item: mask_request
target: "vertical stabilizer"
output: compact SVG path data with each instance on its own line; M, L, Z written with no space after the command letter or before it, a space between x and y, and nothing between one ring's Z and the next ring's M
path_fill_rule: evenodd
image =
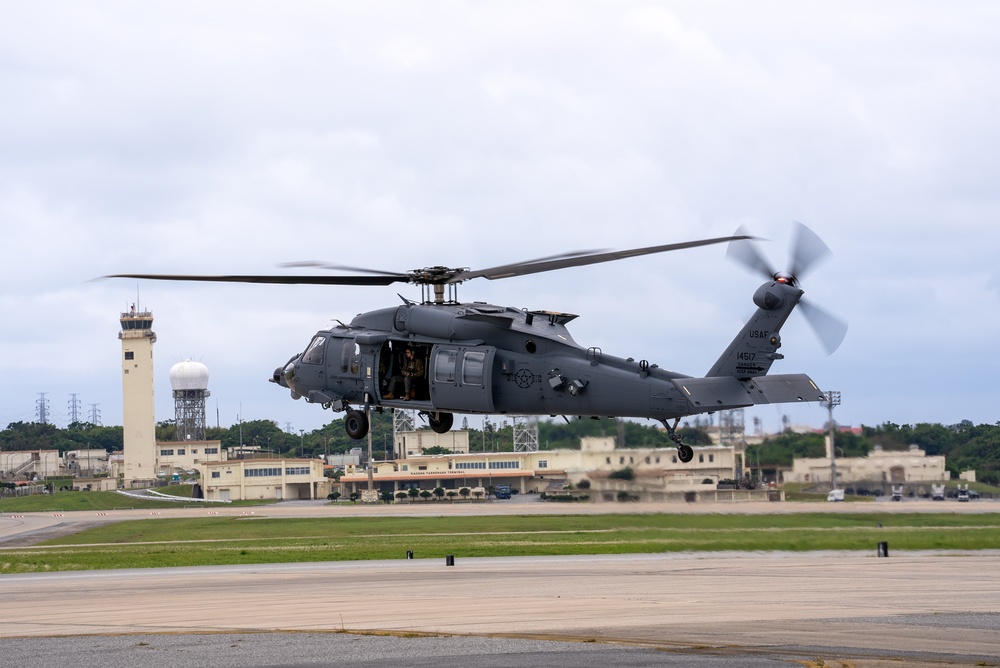
M780 329L801 298L803 291L780 280L774 280L761 286L753 297L758 309L708 372L707 377L729 376L741 379L747 379L767 374L773 362L784 357L776 352L781 345Z

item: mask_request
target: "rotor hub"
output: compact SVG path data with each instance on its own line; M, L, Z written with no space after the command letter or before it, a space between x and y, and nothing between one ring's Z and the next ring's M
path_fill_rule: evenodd
M460 276L468 272L469 268L453 268L441 266L435 266L417 269L407 272L409 282L420 285L442 285L450 283L456 283L464 281Z
M775 282L787 285L791 287L797 287L798 282L796 278L792 274L785 272L778 272L774 274L773 279Z

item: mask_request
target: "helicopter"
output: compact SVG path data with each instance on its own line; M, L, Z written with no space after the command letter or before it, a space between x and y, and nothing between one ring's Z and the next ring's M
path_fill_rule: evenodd
M782 360L780 328L798 305L831 353L846 335L846 324L802 299L800 276L831 251L815 233L799 222L789 271L773 271L742 226L734 235L620 251L577 251L478 270L433 266L401 273L314 262L295 262L283 266L353 272L349 275L213 275L114 274L107 278L282 284L373 286L407 283L421 286L420 303L399 295L402 304L359 314L352 320L315 333L303 351L276 368L268 380L290 391L291 396L345 414L344 428L353 440L368 435L370 410L415 409L438 434L451 430L455 414L501 414L655 419L664 425L683 463L691 462L693 451L676 432L682 417L761 404L822 401L825 395L807 374L767 374L775 361ZM599 348L577 345L566 326L578 315L548 310L533 310L458 300L457 285L475 278L495 280L722 243L729 244L727 255L767 278L752 296L756 310L703 378L665 370L647 360L609 356Z

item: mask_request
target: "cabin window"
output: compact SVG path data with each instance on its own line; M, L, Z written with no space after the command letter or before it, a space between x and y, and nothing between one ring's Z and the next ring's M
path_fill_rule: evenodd
M357 374L360 367L360 345L349 340L341 340L341 373L346 374Z
M457 350L438 350L435 357L435 382L452 383L455 381L455 375L457 356Z
M472 385L483 386L484 366L486 357L486 353L482 351L467 351L464 356L462 379L463 385Z
M322 364L324 359L324 355L326 339L320 336L316 336L310 343L303 354L301 359L302 363L309 364Z

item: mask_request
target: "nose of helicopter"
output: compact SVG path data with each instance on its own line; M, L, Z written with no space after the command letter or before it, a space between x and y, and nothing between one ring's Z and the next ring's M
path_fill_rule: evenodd
M286 364L275 369L269 381L277 384L282 387L290 389L294 398L299 398L295 388L295 364L300 356L296 355L291 358Z

